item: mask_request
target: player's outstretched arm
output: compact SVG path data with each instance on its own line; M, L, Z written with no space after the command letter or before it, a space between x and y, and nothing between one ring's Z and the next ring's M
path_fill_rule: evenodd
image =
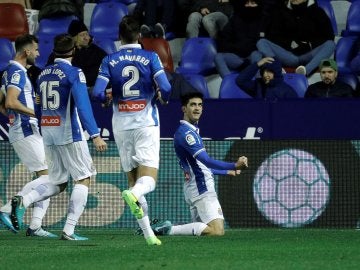
M211 169L212 173L215 175L221 175L236 176L240 174L241 172L241 170L221 170Z

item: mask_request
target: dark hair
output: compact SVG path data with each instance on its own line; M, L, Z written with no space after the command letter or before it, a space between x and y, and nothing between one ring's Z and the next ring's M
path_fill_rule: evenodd
M203 96L204 97L202 93L200 92L190 92L185 94L180 97L181 101L181 105L184 106L186 106L188 103L190 99L195 98L199 98L203 100Z
M127 43L132 43L137 40L140 32L140 26L139 22L135 18L135 17L129 15L125 15L119 25L119 35L120 39L122 39Z
M56 57L64 58L71 57L73 54L73 50L75 46L74 41L71 35L66 33L65 33L55 36L54 41L54 47L53 51Z
M16 52L19 52L23 50L25 46L32 44L34 43L32 42L38 43L38 40L36 36L29 34L23 34L25 35L18 36L15 41L15 48Z

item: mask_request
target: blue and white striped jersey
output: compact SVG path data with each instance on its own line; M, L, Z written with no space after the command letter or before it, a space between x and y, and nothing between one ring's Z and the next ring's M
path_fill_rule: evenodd
M26 68L16 61L11 60L9 64L3 74L1 85L5 95L9 87L13 87L19 90L19 94L18 99L23 105L31 109L34 109L34 96L35 98L33 87L28 77ZM38 122L36 118L10 110L8 110L9 124L10 124L9 131L9 139L10 143L20 140L37 132L38 132Z
M37 90L40 96L41 102L41 125L42 133L45 145L63 145L78 141L85 140L82 124L91 137L98 136L99 132L96 122L94 118L89 98L87 89L85 76L81 69L72 66L68 60L56 58L54 64L45 67L39 76L37 83Z
M196 200L203 194L210 192L215 192L214 179L211 169L197 159L197 156L205 150L202 139L199 134L197 127L184 120L180 120L180 125L176 131L174 137L174 146L176 154L179 160L179 163L185 174L184 193L186 198L192 201Z
M148 51L141 49L141 44L129 44L120 46L119 51L109 55L104 58L99 70L98 80L104 80L106 83L110 81L112 86L113 106L113 124L118 131L135 129L148 126L159 126L159 121L158 110L155 102L156 100L154 79L165 72L158 56L155 52ZM94 92L98 91L95 84Z

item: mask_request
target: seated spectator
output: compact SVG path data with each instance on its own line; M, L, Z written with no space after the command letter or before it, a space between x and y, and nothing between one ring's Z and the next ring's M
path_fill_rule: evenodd
M314 72L322 59L328 58L333 54L335 47L333 29L329 18L324 11L312 0L290 0L287 6L284 6L277 11L273 13L270 26L265 38L258 41L257 46L258 50L266 57L273 57L279 60L283 66L288 67L296 68L295 72L301 74L308 76Z
M353 97L353 90L351 86L341 81L337 80L338 73L338 69L337 64L334 59L326 59L321 62L319 67L321 79L321 81L310 85L307 90L305 94L305 98L321 98L342 97Z
M188 22L186 28L186 32L187 38L197 37L199 36L200 28L203 26L206 31L211 38L215 38L219 30L222 30L224 26L228 23L229 18L232 14L233 10L232 6L228 0L194 0L191 9L191 14L189 15Z
M98 73L99 68L103 58L108 54L105 51L93 43L91 37L89 36L88 29L82 21L77 20L73 20L70 24L68 29L68 33L74 38L75 42L76 49L71 64L82 69L85 75L88 87L93 87L95 83ZM53 62L54 58L53 52L49 57L48 64Z
M233 15L225 26L223 30L219 31L216 40L218 53L215 57L215 63L218 72L222 78L234 71L239 71L240 67L244 66L244 63L254 63L259 61L262 57L261 53L257 51L256 43L263 34L263 20L262 22L263 15L261 1L259 0L240 0L236 6L234 6L234 13Z
M175 0L139 0L134 10L133 15L142 23L141 28L141 33L142 37L152 37L165 38L165 33L172 29L173 24L173 20L175 12Z
M83 14L84 0L34 0L32 3L32 8L39 10L38 20L45 18L49 18L59 16L76 15L81 21L83 18Z
M297 98L298 96L295 90L291 86L284 82L282 71L282 67L280 62L270 57L266 57L257 62L250 65L242 71L240 73L236 79L236 83L241 89L245 91L251 96L255 98L277 99L280 98ZM259 70L260 72L260 78L253 79Z

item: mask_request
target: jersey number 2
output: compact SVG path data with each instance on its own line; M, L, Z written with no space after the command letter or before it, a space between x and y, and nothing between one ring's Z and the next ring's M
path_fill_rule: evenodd
M123 97L136 97L140 95L140 90L132 89L130 88L133 86L139 81L139 71L137 67L133 66L126 66L122 71L122 77L129 77L129 80L125 83L124 83L122 88L123 92Z

